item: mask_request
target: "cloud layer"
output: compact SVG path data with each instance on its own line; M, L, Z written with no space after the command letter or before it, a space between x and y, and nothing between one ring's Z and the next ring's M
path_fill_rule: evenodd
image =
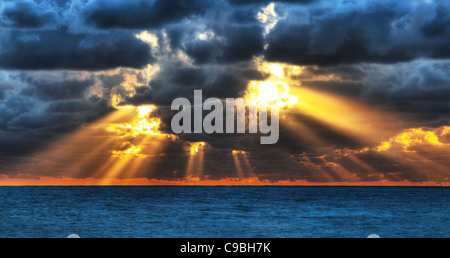
M450 4L445 1L345 1L311 0L298 1L232 0L202 1L166 0L130 1L82 0L10 0L0 2L0 153L0 174L20 173L13 168L19 159L35 155L53 143L75 132L88 128L96 121L115 112L117 105L156 105L153 116L161 118L160 132L170 133L170 104L174 98L185 97L192 100L193 89L203 89L203 97L232 98L243 97L250 82L267 80L272 74L260 68L262 63L283 63L285 78L293 91L310 90L335 104L349 105L358 121L352 120L349 111L339 126L330 125L334 118L318 116L319 111L291 110L281 119L279 142L273 146L259 146L259 135L181 135L178 140L169 144L155 163L155 177L167 179L183 177L187 164L185 148L192 142L205 141L209 159L202 168L213 180L236 175L232 152L239 149L238 156L245 152L250 166L242 173L265 180L356 181L396 180L423 181L430 180L447 181L449 176L444 173L438 175L424 168L434 163L436 171L450 166L445 160L448 155L448 139L440 131L450 124L450 28ZM381 143L414 128L435 133L443 145L416 150L420 157L405 149L393 147L382 152L376 149ZM345 114L346 109L316 100L317 106L334 114ZM364 120L363 114L389 114L382 119ZM419 165L413 169L397 159L407 159ZM58 172L38 170L34 173L55 176ZM369 141L354 136L358 133L365 133ZM299 95L299 102L307 103L306 96ZM107 151L123 148L117 145ZM294 66L302 73L293 73Z

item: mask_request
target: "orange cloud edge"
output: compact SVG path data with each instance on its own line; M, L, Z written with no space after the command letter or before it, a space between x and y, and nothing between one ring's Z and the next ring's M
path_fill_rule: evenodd
M0 177L0 186L446 186L450 186L450 182L435 182L431 181L413 182L405 180L401 181L391 181L385 180L361 182L309 182L305 180L282 180L278 181L260 180L258 177L241 179L235 178L226 178L215 180L210 179L200 180L200 178L195 178L175 180L150 179L146 178L111 179L106 182L102 178L74 178L64 177L58 178L46 177L42 177L30 179L24 178L11 178L4 175Z

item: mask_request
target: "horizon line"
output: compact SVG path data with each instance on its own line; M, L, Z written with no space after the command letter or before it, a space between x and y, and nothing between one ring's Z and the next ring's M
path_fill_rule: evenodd
M58 178L50 177L24 178L11 178L4 174L0 176L0 186L354 186L369 187L374 186L411 187L446 187L450 186L450 182L422 181L418 182L414 182L406 180L398 181L381 180L377 181L362 181L346 182L342 181L328 182L312 182L304 180L277 180L279 181L262 180L256 177L239 179L239 178L228 177L220 179L201 179L197 177L193 177L185 179L175 179L171 180L165 179L137 178L128 178L124 179L116 178L76 178L62 177Z

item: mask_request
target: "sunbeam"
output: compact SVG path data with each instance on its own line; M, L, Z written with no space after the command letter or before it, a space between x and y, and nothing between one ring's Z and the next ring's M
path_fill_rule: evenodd
M185 176L185 178L200 178L203 176L204 158L204 150L206 146L205 142L193 142L195 143L190 143L189 150L189 155Z

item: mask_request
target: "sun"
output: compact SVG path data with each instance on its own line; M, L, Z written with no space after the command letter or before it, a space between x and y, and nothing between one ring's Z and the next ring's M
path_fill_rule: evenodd
M251 105L259 107L261 106L273 108L280 108L294 106L298 101L297 96L290 94L290 88L287 82L283 79L284 71L292 68L281 64L262 62L258 68L261 72L270 74L268 79L264 81L251 81L248 86L244 96L244 99Z

